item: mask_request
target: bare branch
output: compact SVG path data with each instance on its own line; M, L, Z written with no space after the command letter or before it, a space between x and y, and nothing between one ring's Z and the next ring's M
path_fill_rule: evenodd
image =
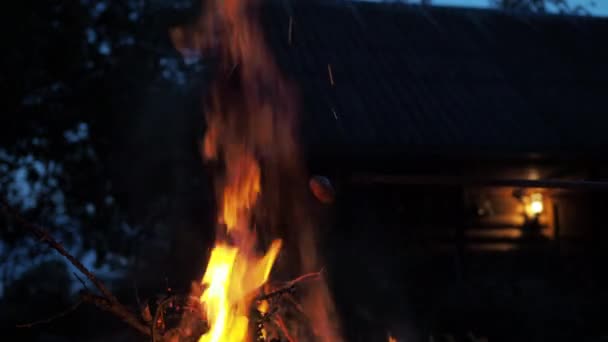
M315 272L309 273L302 275L297 278L294 279L287 283L287 286L293 286L297 284L298 283L308 280L317 280L321 278L322 276L323 270L322 268L319 272Z
M101 292L102 296L97 296L87 292L81 293L81 300L90 302L102 309L110 312L117 316L137 330L147 335L151 334L150 328L142 323L129 309L119 302L117 298L112 294L101 280L100 280L77 259L64 249L66 248L50 235L46 229L36 224L30 222L20 215L20 213L11 206L8 203L4 198L0 198L0 204L6 213L14 218L21 227L29 231L39 239L39 241L48 245L62 255L94 284L97 289ZM80 279L83 284L86 288L85 282Z
M65 250L62 244L61 244L50 235L46 229L36 224L29 222L23 217L12 207L8 203L3 197L0 202L6 213L13 217L21 227L29 231L33 234L42 242L48 245L71 262L81 273L85 275L106 298L117 301L113 295L100 280L95 277L81 262Z
M300 276L286 283L282 286L278 288L273 291L266 294L263 294L255 299L259 301L265 300L285 294L289 293L294 291L296 285L307 280L319 280L322 276L323 269L320 270L322 271L309 273Z
M96 305L99 308L105 311L109 312L118 317L123 321L143 334L147 335L151 335L150 327L144 324L130 311L124 306L119 303L114 303L107 299L101 296L95 295L91 293L85 291L80 294L82 301Z
M82 284L84 289L87 290L89 290L84 280L79 276L78 275L76 272L73 272L73 274L77 279Z
M79 300L73 305L67 309L52 316L48 318L41 320L36 321L29 323L27 323L16 325L17 328L29 328L42 324L47 324L55 320L63 317L74 311L81 305L83 301Z
M290 336L289 330L281 317L282 316L276 316L273 320L276 325L280 330L288 342L293 342L296 340Z

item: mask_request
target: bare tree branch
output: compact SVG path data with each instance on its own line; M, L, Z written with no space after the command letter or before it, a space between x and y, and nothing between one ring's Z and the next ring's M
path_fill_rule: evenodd
M14 218L17 223L23 228L29 231L39 239L39 241L48 245L67 259L83 274L94 284L97 289L101 292L102 296L98 296L88 292L81 293L81 300L92 303L104 310L112 313L137 330L146 335L151 335L151 331L150 327L142 323L127 307L120 303L116 297L112 294L101 280L100 280L77 259L65 250L63 246L49 234L47 230L40 226L30 222L20 215L20 213L11 206L4 198L0 198L0 204L5 212Z
M87 290L89 290L84 280L79 276L78 275L76 272L73 272L73 274L77 279L82 284L84 289Z
M42 324L47 324L55 320L63 317L76 310L83 302L84 301L80 300L73 305L67 309L52 316L46 319L36 321L29 323L27 323L16 325L17 328L29 328Z
M81 298L84 302L91 303L95 305L102 310L109 312L118 317L123 321L143 334L147 335L151 335L151 329L148 325L144 324L129 310L125 307L119 303L114 303L104 297L93 294L85 291L80 294Z
M66 251L62 244L61 244L50 235L46 229L36 224L29 222L23 217L12 207L8 203L3 197L0 201L6 213L14 218L19 225L29 231L37 237L41 243L45 243L67 259L83 274L87 277L106 298L117 301L113 295L100 280L95 277L80 261Z
M282 286L266 294L263 294L255 299L259 301L265 300L285 294L294 291L295 287L297 284L307 280L319 280L322 276L323 268L321 271L317 272L308 273L300 276L286 283Z

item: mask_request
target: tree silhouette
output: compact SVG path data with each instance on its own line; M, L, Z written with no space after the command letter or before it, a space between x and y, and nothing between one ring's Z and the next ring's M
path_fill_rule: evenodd
M527 12L546 13L551 7L560 13L565 14L589 14L587 8L581 5L572 6L568 0L493 0L493 5L504 10L513 11ZM593 1L589 1L589 6L593 7L595 4Z

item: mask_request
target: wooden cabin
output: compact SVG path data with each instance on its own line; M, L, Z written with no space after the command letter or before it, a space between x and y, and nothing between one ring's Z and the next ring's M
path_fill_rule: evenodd
M349 341L381 340L387 329L405 340L427 341L438 333L460 332L461 340L470 340L469 333L483 333L492 341L570 341L604 334L605 274L608 209L608 134L604 134L608 126L608 20L604 18L512 14L493 10L443 8L390 3L305 0L276 2L261 11L268 40L283 71L299 87L302 107L302 131L311 173L328 176L336 187L335 221L327 231L327 260L336 298ZM375 330L374 338L365 335Z
M457 242L462 248L483 251L505 251L559 241L564 249L580 247L579 242L603 236L608 185L604 180L607 175L608 83L608 20L604 18L512 14L491 10L447 8L384 3L326 1L290 1L270 3L262 12L268 40L283 71L299 87L302 105L302 130L312 172L329 176L338 188L338 201L353 201L360 192L369 197L378 196L378 202L368 204L383 208L385 219L394 221L396 231L422 239L436 240L435 248L448 247Z
M428 341L433 334L460 331L464 341L469 331L487 335L490 341L580 341L583 335L605 336L606 279L602 279L606 262L608 178L608 135L604 133L608 125L608 20L600 18L513 14L491 10L414 6L384 2L321 0L265 1L260 13L267 40L284 75L296 85L300 97L302 141L311 175L328 176L337 192L334 204L324 207L334 220L323 227L327 268L347 341L385 341L389 330L400 340ZM205 206L200 198L212 190L186 182L202 172L195 148L180 171L156 179L179 179L175 217L199 217ZM191 108L190 125L175 124L175 104L187 101L166 101L166 108L156 104L163 96L149 96L153 109L164 108L158 116L178 127L200 127L200 91L189 93ZM199 246L196 235L203 223L171 226ZM198 248L176 248L175 263L195 258ZM150 167L140 172L131 167L134 179L144 186L154 183L140 178L162 168ZM150 151L149 160L174 162L153 149L136 149ZM170 279L188 278L192 274L176 268ZM187 134L165 134L186 141ZM172 20L171 25L182 25L184 20ZM190 16L198 17L198 11L187 10ZM164 132L170 125L158 125ZM145 147L151 139L141 139Z

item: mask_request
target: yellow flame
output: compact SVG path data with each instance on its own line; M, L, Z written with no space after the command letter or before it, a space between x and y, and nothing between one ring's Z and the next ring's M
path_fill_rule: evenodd
M238 318L231 317L229 298L227 291L232 271L233 266L237 256L238 250L227 246L217 245L212 252L208 267L203 279L203 284L208 285L208 287L202 295L200 301L206 305L207 318L211 326L210 331L199 339L199 342L219 342L227 329L234 321L238 322Z
M277 171L293 173L294 177L303 175L293 128L297 111L292 86L281 77L280 70L272 61L272 55L264 42L264 34L251 14L250 7L257 4L258 0L223 0L219 1L203 1L206 10L197 22L187 26L171 29L170 34L176 48L187 56L196 51L212 50L220 61L217 80L211 85L206 113L207 127L202 149L204 159L223 162L225 167L216 185L216 193L219 206L218 214L220 233L202 281L204 290L200 298L210 330L200 338L199 342L240 342L248 339L249 314L254 292L267 281L281 247L281 240L275 240L261 258L255 251L258 247L256 229L252 229L253 212L261 190L261 171L258 156L268 158L271 169L263 171L267 181L278 185L283 183L273 179ZM324 290L311 291L307 313L314 330L323 332L320 341L339 342L330 331L329 312L323 305L329 296ZM301 253L313 255L303 257L302 266L305 273L317 268L312 232L301 235ZM274 204L275 196L269 196L262 209ZM294 210L294 218L302 216L300 210ZM270 191L279 191L271 187ZM233 84L236 79L239 85Z
M223 244L218 244L212 251L208 266L202 282L206 288L200 298L200 302L204 306L210 328L208 332L199 338L199 342L242 342L247 338L248 322L247 315L251 294L266 282L281 247L281 240L275 240L271 245L268 251L263 257L256 259L251 259L237 248Z

